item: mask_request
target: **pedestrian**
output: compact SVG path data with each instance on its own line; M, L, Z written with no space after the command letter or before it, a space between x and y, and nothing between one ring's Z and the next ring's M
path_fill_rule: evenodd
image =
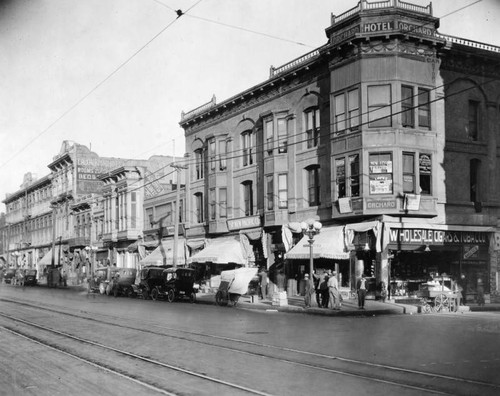
M323 273L323 275L321 278L319 286L321 299L321 304L320 306L324 308L328 308L329 302L329 295L328 278L329 280L327 273Z
M331 307L335 310L341 310L339 289L338 281L336 276L336 272L334 271L330 277L329 277L327 282L329 293L329 299Z
M484 287L482 279L479 278L477 282L478 283L477 288L477 304L480 306L484 306L485 304L484 291Z
M315 292L315 288L313 278L309 277L309 273L304 275L305 285L305 294L304 299L306 309L311 307L312 297Z
M357 286L356 286L358 298L358 309L364 309L365 301L367 290L367 284L366 279L363 274L362 274L360 279L357 282Z
M285 284L286 280L285 275L282 269L278 271L277 277L277 281L278 291L281 292L285 291Z
M267 295L268 279L267 270L262 267L260 272L259 273L260 283L260 287L261 295L263 300L267 300Z
M316 270L313 270L312 279L313 277L315 291L316 297L317 306L319 307L323 306L321 304L321 293L319 287L321 280L321 276L316 273Z
M466 306L466 302L467 284L467 280L464 274L461 274L459 282L459 286L461 289L461 295L462 305Z
M383 303L387 302L386 301L387 295L387 290L386 285L384 281L381 281L380 284L380 297Z
M458 281L457 279L457 281L453 281L452 286L452 290L455 296L456 296L455 303L455 311L458 311L460 305L462 305L462 289Z

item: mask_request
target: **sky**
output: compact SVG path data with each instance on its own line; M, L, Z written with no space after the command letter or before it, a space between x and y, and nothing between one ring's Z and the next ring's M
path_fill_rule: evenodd
M154 155L183 155L185 150L183 129L179 126L181 114L208 102L215 95L218 103L268 79L270 66L280 66L326 43L325 29L330 25L331 14L339 15L356 5L359 0L0 0L0 200L5 199L6 194L18 191L27 171L41 178L50 173L47 166L59 152L64 139L85 145L102 157L146 159ZM441 18L439 32L485 43L500 46L500 0L433 0L433 15ZM429 1L405 0L413 4L428 5ZM175 9L183 12L179 19ZM6 207L0 203L0 213Z

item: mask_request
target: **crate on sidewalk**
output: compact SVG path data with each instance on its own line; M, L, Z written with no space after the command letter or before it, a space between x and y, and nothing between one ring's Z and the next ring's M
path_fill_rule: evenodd
M283 292L277 292L273 293L272 300L272 305L275 306L287 306L288 304L287 294L284 290Z

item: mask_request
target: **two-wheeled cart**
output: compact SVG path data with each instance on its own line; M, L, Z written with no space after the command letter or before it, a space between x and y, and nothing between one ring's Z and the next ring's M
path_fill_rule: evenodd
M419 289L417 294L421 301L422 313L441 312L452 312L456 311L458 307L457 305L458 293L451 290L445 283L447 281L452 282L450 278L441 277L439 280L434 279L425 283L420 284Z
M226 305L236 306L241 295L246 294L248 290L250 282L257 274L258 268L251 268L245 267L233 270L223 271L221 273L221 280L219 288L215 296L215 301L217 305L222 306L228 306Z

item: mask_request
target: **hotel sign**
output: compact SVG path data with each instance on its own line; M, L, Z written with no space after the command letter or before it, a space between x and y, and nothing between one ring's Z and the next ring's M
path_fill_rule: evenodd
M428 36L435 36L435 30L430 27L399 21L386 21L384 22L376 22L366 23L362 25L361 32L364 33L387 32L399 31L407 33L413 33Z
M398 243L424 245L424 244L435 245L455 244L460 245L465 244L486 245L488 242L487 233L482 232L452 231L425 229L389 229L389 243Z
M395 199L382 200L366 199L366 208L369 209L396 209L397 205L397 203Z

